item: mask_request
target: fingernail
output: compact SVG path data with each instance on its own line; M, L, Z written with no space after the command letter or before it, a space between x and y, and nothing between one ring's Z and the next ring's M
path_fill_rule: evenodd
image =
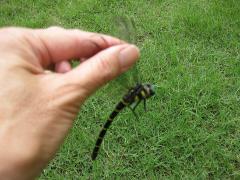
M126 47L120 51L119 56L120 66L121 64L122 69L128 68L137 61L137 60L139 56L139 49L134 45L130 45Z

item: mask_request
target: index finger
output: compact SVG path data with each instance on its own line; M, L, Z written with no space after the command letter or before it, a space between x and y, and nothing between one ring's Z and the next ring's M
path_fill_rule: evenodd
M58 27L53 27L46 29L39 29L34 31L34 35L38 38L38 43L32 44L32 47L37 49L39 55L40 53L41 63L43 67L45 67L51 64L60 62L75 58L87 58L92 56L98 52L102 50L112 46L117 45L124 43L124 42L116 38L109 36L101 34L89 32L82 31L77 29L69 29L69 30Z

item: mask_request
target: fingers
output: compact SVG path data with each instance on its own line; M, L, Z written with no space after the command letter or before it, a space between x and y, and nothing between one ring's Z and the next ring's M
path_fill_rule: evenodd
M67 30L62 28L56 27L52 27L52 28L36 30L34 32L35 36L37 37L40 43L36 43L32 45L37 49L37 52L40 52L42 61L42 66L46 67L50 64L54 63L54 64L62 61L71 59L76 58L87 58L92 56L98 52L106 48L123 43L124 42L119 39L104 35L95 33L81 31L79 30Z
M124 45L119 45L108 48L100 52L86 61L82 63L76 68L69 72L65 74L64 78L65 78L64 82L71 84L78 84L82 88L86 89L86 95L88 95L95 91L98 88L109 81L113 79L120 74L124 72L134 64L137 60L139 56L139 51L136 46L127 44L122 44Z
M72 69L70 63L67 61L63 61L58 63L55 65L55 72L60 73L65 73L71 70Z

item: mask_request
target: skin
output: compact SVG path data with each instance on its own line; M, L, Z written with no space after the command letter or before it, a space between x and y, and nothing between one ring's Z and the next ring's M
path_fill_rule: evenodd
M5 179L33 179L39 175L43 169L54 156L67 135L80 108L84 101L100 87L124 72L134 64L139 56L139 51L137 47L126 43L118 39L101 34L86 32L74 29L68 30L58 27L52 27L47 29L6 28L0 29L0 102L0 177L5 177ZM82 63L77 67L72 70L68 61L73 58L79 59Z

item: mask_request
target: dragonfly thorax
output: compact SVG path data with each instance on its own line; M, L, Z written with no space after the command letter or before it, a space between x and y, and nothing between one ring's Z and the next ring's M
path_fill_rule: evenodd
M155 93L152 85L150 84L137 84L137 85L129 90L127 94L123 97L124 101L128 103L128 104L132 104L132 103L137 101L146 99L154 95Z
M148 98L154 95L155 94L154 87L152 84L146 83L147 84L143 84L143 88L144 88L146 94L146 98Z

